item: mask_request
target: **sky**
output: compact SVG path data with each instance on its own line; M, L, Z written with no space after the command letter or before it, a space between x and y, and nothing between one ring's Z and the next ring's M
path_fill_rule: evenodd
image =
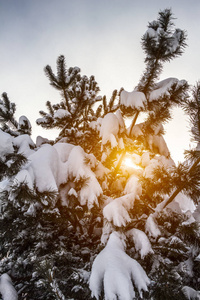
M199 16L200 10L200 0L167 0L163 1L157 0L48 0L0 0L0 95L6 91L11 101L17 104L16 118L22 115L28 116L33 128L33 140L38 135L49 138L56 136L57 132L43 129L34 122L40 117L39 110L46 110L45 104L48 99L53 103L60 103L60 94L50 86L47 78L44 73L44 66L49 65L55 70L57 57L62 54L66 57L67 67L76 66L80 67L82 75L94 75L101 89L100 94L105 95L109 98L113 90L123 88L130 92L138 83L145 68L144 61L144 54L141 48L141 38L147 29L148 22L156 20L160 9L171 8L175 18L176 27L186 30L188 35L187 42L188 46L182 56L166 64L161 75L160 80L170 77L187 80L189 84L194 85L200 78L200 40L199 36L200 20ZM183 150L191 148L188 119L179 108L173 111L173 120L165 127L166 131L165 138L174 161L183 161Z

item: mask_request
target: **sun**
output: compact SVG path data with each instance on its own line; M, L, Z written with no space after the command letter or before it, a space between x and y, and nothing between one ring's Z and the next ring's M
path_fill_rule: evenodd
M123 159L123 164L127 167L135 169L140 169L141 171L141 167L135 163L133 159L130 157L125 157L124 161Z

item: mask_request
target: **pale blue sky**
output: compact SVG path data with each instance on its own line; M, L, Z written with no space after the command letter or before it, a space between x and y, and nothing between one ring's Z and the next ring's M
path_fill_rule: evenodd
M190 84L195 84L200 78L200 39L199 35L200 25L200 1L196 0L169 0L163 1L139 0L70 0L0 0L0 94L7 92L11 100L17 104L17 116L24 114L29 118L33 126L33 138L39 135L50 136L50 131L45 131L35 125L35 121L39 116L39 110L45 110L45 102L49 100L54 103L60 102L59 94L50 87L42 69L49 63L55 69L57 57L61 54L65 55L68 66L79 66L86 76L95 75L96 79L99 84L102 94L110 95L114 89L124 88L130 92L137 84L144 69L144 56L140 45L141 37L146 30L148 22L157 18L158 10L171 7L176 19L176 26L188 31L188 46L182 57L175 60L165 66L161 78L174 77L188 80ZM176 110L174 114L175 120L169 124L166 139L173 156L176 160L182 160L183 148L189 148L189 135L186 131L187 125L181 112Z

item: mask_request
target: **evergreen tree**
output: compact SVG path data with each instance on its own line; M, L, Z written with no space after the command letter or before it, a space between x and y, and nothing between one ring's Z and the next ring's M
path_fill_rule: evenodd
M99 88L94 76L89 77L80 75L80 69L76 67L67 69L64 56L59 56L57 62L57 74L55 75L50 66L46 66L45 73L53 87L59 91L62 99L58 105L47 102L48 113L40 110L41 117L36 123L47 129L60 128L60 134L53 144L43 139L35 145L31 139L31 125L27 118L22 116L18 123L14 117L15 106L4 92L0 104L0 120L1 124L0 137L3 142L0 147L0 189L1 231L0 291L4 300L10 290L16 299L16 290L20 299L118 299L128 300L135 299L197 299L200 292L199 274L200 250L200 207L199 200L200 178L200 157L199 153L200 133L200 83L195 87L191 96L187 81L170 78L158 82L164 64L181 55L186 47L186 32L175 28L173 16L170 8L159 12L157 20L149 23L147 30L142 39L146 68L138 84L133 91L114 90L111 98L108 102L105 96L98 96ZM171 119L171 111L174 106L182 107L190 116L193 138L197 145L196 149L186 152L186 161L176 166L170 156L170 152L164 139L164 124ZM126 129L125 117L132 117L131 126ZM143 123L137 123L139 114L145 114ZM14 282L14 289L10 279Z

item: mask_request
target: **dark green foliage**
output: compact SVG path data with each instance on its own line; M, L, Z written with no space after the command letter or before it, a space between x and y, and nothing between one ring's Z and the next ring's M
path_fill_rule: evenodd
M183 103L183 107L189 116L191 124L191 131L192 141L196 143L197 145L196 149L188 150L190 151L185 151L186 157L187 158L192 162L199 162L200 160L200 153L199 149L200 137L200 83L198 82L196 86L193 89L193 97L188 99ZM197 167L198 169L198 164Z
M199 235L199 223L194 223L190 224L186 222L184 225L184 219L187 220L187 216L182 216L171 211L165 211L164 213L160 214L157 220L160 225L166 231L163 231L163 236L157 242L152 245L158 261L154 260L150 274L156 282L151 294L156 299L162 299L162 295L166 295L164 299L180 299L183 295L180 289L185 285L190 286L199 291L198 273L197 268L198 263L195 259L200 250Z
M186 35L185 31L178 29L174 29L173 19L173 15L171 9L166 9L159 12L159 15L157 21L150 22L148 26L148 31L143 35L142 40L142 47L146 55L145 60L147 66L143 76L140 81L138 86L138 90L144 92L146 95L151 90L155 83L159 75L162 70L162 66L164 62L169 61L182 54L186 45ZM174 41L176 45L174 48L173 46Z
M3 92L2 97L4 99L0 100L0 122L4 122L5 123L9 121L10 121L15 128L17 128L18 124L15 119L14 116L16 110L16 106L15 103L11 103L6 93L4 93Z
M56 203L57 197L55 193L42 193L34 194L33 191L29 191L27 186L22 187L22 185L14 191L10 191L8 195L1 193L1 208L0 227L1 243L0 248L1 256L0 267L1 273L7 272L15 282L15 286L18 291L20 299L28 299L32 300L39 299L67 299L62 295L81 300L84 294L85 299L90 299L90 292L87 285L87 280L91 266L87 263L96 250L99 238L94 239L91 231L90 236L74 231L65 209L52 207L52 203ZM93 223L85 218L85 224L84 231L87 223L91 225ZM46 204L51 202L51 205ZM33 207L30 210L29 206Z
M1 180L5 177L12 177L12 176L17 174L25 163L27 163L27 159L24 155L15 153L9 153L11 154L7 154L3 159L1 157L0 160L0 180Z
M179 82L174 82L171 86L167 91L168 92L164 94L160 97L159 98L159 102L158 100L152 101L148 103L148 115L145 124L146 129L148 132L149 127L153 125L155 127L161 123L164 124L170 120L171 118L171 113L172 107L173 109L175 105L182 105L182 102L187 100L186 99L188 98L188 94L187 94L189 86L187 82L184 79L181 83Z
M26 134L31 135L31 125L29 121L25 116L21 116L18 123L15 118L16 107L15 103L10 102L10 101L6 93L2 93L2 100L0 100L0 121L1 127L0 129L9 134L15 137L22 134Z
M102 98L97 99L97 95L99 88L95 80L94 76L89 77L80 75L80 69L76 67L67 69L64 56L58 56L57 65L57 77L53 72L50 66L46 66L45 73L49 79L52 86L61 92L62 100L60 104L52 105L48 100L47 106L49 113L39 111L43 118L37 120L37 123L46 128L54 128L52 127L62 128L63 131L72 127L76 127L85 126L89 117L91 122L92 116L91 112L93 113L92 107L95 102ZM58 113L61 109L63 113L62 116Z

